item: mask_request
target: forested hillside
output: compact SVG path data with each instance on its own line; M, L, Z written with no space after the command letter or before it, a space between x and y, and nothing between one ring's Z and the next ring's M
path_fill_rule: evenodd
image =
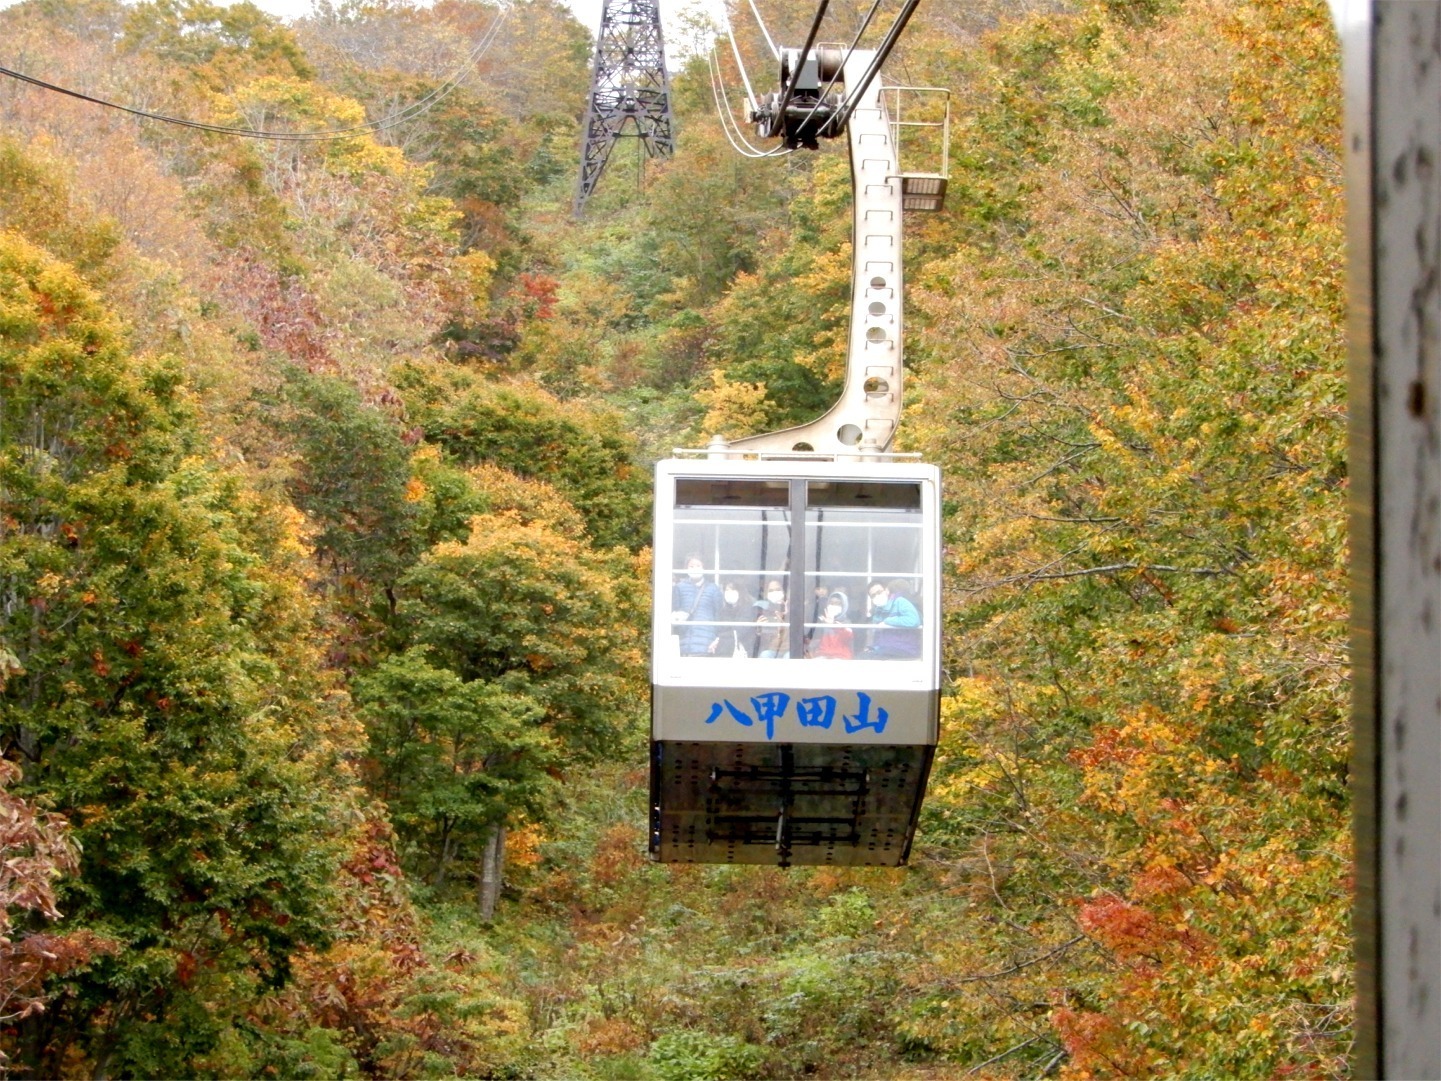
M27 0L0 12L0 65L97 97L216 126L315 132L388 120L343 140L259 140L145 120L13 80L0 82L0 1075L45 1077L911 1078L1346 1077L1351 1024L1341 181L1338 50L1324 0L1029 0L922 4L888 69L895 81L950 88L955 116L947 210L908 218L908 402L898 440L944 469L947 597L942 740L910 866L901 870L664 866L645 860L650 464L671 448L811 419L838 393L848 310L851 190L844 148L746 161L723 138L703 55L672 72L678 152L643 171L623 145L581 221L570 217L591 36L557 0L399 2L323 2L294 24L206 0ZM799 45L815 7L756 0L776 38ZM751 72L769 70L747 5L732 6ZM833 2L834 37L846 37L870 4Z

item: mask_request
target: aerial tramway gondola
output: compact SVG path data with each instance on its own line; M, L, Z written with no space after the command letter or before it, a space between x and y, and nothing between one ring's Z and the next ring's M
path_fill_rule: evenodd
M907 860L937 739L940 680L940 478L936 467L888 450L899 417L902 376L902 210L938 208L945 189L944 174L901 174L896 109L888 109L868 51L808 48L782 54L782 89L759 114L760 133L799 147L844 130L848 133L854 190L854 266L847 374L842 400L811 425L677 453L656 465L653 629L650 853L659 861L767 864L899 865ZM834 84L850 88L850 99L827 95Z

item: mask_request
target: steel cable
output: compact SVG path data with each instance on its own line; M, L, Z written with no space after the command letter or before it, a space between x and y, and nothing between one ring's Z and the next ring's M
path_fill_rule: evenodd
M743 135L741 126L735 117L724 89L717 52L713 46L708 56L713 94L717 105L717 115L727 140L735 151L745 157L752 158L763 158L783 156L794 151L784 147L764 151L750 143ZM731 124L726 124L728 115Z
M873 0L872 5L853 38L851 43L841 61L823 89L816 104L802 123L812 120L843 74L846 66L856 51L862 37L874 19L882 0Z
M419 100L386 117L360 125L310 132L283 132L215 124L143 110L97 97L0 66L0 74L36 87L143 118L216 134L276 141L315 142L352 138L385 130L418 117L452 93L492 44L509 11L508 5L502 5L496 19L461 67L441 85Z
M838 127L844 127L868 87L878 73L894 47L920 0L907 0L905 5L886 34L857 86L847 88L846 103L833 121Z
M756 6L755 0L749 0L749 5L756 21L772 53L774 59L778 61L780 58L780 52L770 35L760 14Z
M820 0L805 43L799 53L796 69L784 87L776 111L776 115L780 123L784 125L784 114L799 82L805 60L814 44L829 4L829 0Z
M740 73L741 79L746 92L747 102L752 112L757 111L759 107L746 71L729 17L726 4L722 4L721 12L725 30Z

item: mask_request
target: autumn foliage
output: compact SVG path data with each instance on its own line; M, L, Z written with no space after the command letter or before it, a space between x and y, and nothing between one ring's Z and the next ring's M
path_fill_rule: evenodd
M54 932L45 925L61 918L55 892L58 879L78 869L78 853L62 817L41 811L9 790L21 773L13 763L0 760L0 1025L11 1025L46 1009L46 981L115 951L116 944L85 929ZM9 1067L8 1059L0 1056L0 1072Z
M648 464L674 447L812 419L837 393L849 300L851 188L843 148L751 161L734 156L718 124L704 57L674 60L678 155L666 162L616 161L579 222L569 216L591 36L557 0L403 2L324 4L294 22L199 0L28 0L0 11L9 64L98 95L220 125L307 129L364 125L425 99L411 119L334 141L248 141L144 122L7 81L0 92L0 1049L10 1070L37 1076L758 1078L763 1077L1344 1077L1351 1029L1340 104L1337 42L1321 0L1038 0L921 5L892 62L896 79L950 88L954 107L948 209L907 220L908 399L899 441L943 467L946 500L944 733L909 869L665 867L645 862ZM754 76L772 63L747 6L734 5L736 44ZM770 31L798 45L810 10L760 0ZM491 29L498 36L457 87L443 88ZM831 3L838 37L869 4Z

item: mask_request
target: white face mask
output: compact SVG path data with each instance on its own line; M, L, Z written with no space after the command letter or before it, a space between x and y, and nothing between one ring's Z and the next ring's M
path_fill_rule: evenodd
M698 582L703 578L704 574L703 570L691 568L693 569L688 569L688 577L693 581Z
M830 618L835 619L839 617L842 611L841 607L838 605L828 605L826 610L827 614Z
M779 590L769 591L767 596L770 601L774 603L781 603L784 599L784 592Z
M735 590L726 590L724 594L725 601L730 604L733 604L737 602L739 598L739 593Z

